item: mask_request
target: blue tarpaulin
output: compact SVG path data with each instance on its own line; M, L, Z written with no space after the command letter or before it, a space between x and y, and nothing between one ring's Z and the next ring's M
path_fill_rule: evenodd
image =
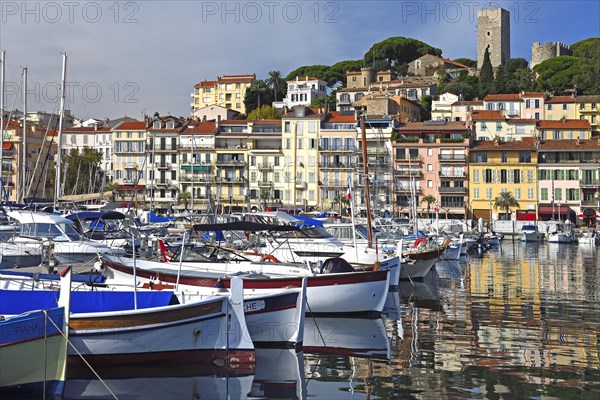
M95 291L74 291L71 295L71 313L79 313L98 312L130 310L134 309L133 292ZM15 315L34 310L56 308L59 295L59 291L37 290L26 291L22 290L0 290L0 314ZM150 308L169 305L173 296L173 292L165 291L158 291L154 292L137 292L137 309Z
M294 216L294 217L303 221L303 225L307 227L316 226L322 227L324 223L323 221L317 220L312 218L306 217L299 215Z
M170 222L173 218L172 216L166 217L157 216L154 212L151 211L149 214L149 223L157 223Z

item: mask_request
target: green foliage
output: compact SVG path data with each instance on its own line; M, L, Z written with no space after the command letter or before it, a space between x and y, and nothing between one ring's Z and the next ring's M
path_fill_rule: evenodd
M578 46L576 54L580 57L580 73L575 77L574 82L583 94L596 94L600 93L600 81L598 78L600 75L600 39L588 39Z
M360 71L364 64L364 60L344 60L346 61L341 61L334 64L329 68L326 74L326 81L328 82L328 86L333 87L337 82L341 82L345 84L346 76L346 72L351 71Z
M464 95L464 99L463 100L467 101L476 98L482 98L480 91L480 86L479 77L474 75L468 75L467 71L462 71L457 81L457 82L467 84L472 88L473 92L471 97L468 97L466 92Z
M589 38L584 40L583 40L573 44L570 47L573 53L573 56L578 57L589 57L600 56L598 53L598 49L600 45L600 38Z
M177 197L177 203L179 204L183 204L184 208L187 209L189 204L191 203L192 196L190 192L186 191L182 192L181 191Z
M259 107L266 104L271 105L273 101L273 91L269 89L266 83L262 80L255 80L251 85L246 91L245 97L244 101L246 109L246 113L249 114L254 110Z
M101 181L99 179L101 175L100 163L102 159L102 153L98 150L85 146L80 153L78 148L71 149L70 153L63 157L63 173L65 173L64 184L64 195L77 194L83 194L91 192L97 192L100 188Z
M485 96L492 91L494 83L494 76L488 49L486 48L484 55L484 60L480 70L480 74L479 78L480 84L480 93L483 98Z
M110 181L112 182L107 182L103 189L106 193L106 191L111 192L111 200L112 202L116 201L117 196L118 197L122 200L124 199L124 195L117 183Z
M336 98L335 93L331 93L330 95L319 97L313 100L310 105L311 108L319 108L321 107L327 109L331 111L335 110L336 100Z
M512 83L517 90L513 89L513 94L521 90L526 91L535 91L535 75L531 69L527 68L522 68L517 70L516 70L514 74Z
M501 192L499 196L494 199L494 208L498 208L505 211L506 216L507 220L510 213L510 208L519 206L518 202L512 194L513 193L506 191L508 192Z
M308 66L304 66L300 67L293 71L289 73L286 78L286 81L295 80L297 76L300 80L306 77L306 76L313 77L325 80L327 80L327 73L330 67L326 65L310 65ZM328 80L328 86L330 83Z
M506 70L504 66L500 65L497 70L492 91L494 93L509 93L508 88L510 84L509 81L510 79Z
M433 98L429 95L426 95L421 98L420 102L421 108L420 116L421 121L426 121L431 119L431 114L432 102Z
M281 114L277 110L270 105L265 104L260 107L255 109L248 114L248 120L256 120L277 119L281 119Z
M406 68L406 64L426 54L431 54L439 56L442 54L442 50L431 46L425 43L415 39L402 37L391 37L373 45L364 56L365 64L370 65L375 61L381 60L385 61L388 65L399 73L405 72L402 70Z
M462 96L462 100L471 100L475 93L473 88L469 83L463 82L458 81L450 83L445 86L444 93L451 93L457 95Z
M427 212L430 217L431 217L430 213L431 205L432 204L436 202L436 198L435 197L431 195L427 195L422 198L421 203L427 203Z
M452 60L472 68L476 68L477 64L477 61L472 59L466 58L459 58Z
M581 59L571 56L561 56L549 59L535 66L533 71L537 73L536 88L539 90L555 91L557 93L563 92L567 89L573 88L574 82L574 78L580 73L581 67Z
M280 71L276 70L268 72L268 77L265 81L265 83L269 88L273 90L273 97L274 101L278 101L285 97L287 90L287 83L282 77Z
M526 59L522 58L512 58L507 61L505 66L504 67L507 73L510 74L514 74L518 69L527 68L528 68L528 62Z

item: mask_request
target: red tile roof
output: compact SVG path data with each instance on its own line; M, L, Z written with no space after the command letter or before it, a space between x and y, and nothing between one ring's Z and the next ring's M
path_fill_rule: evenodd
M540 121L535 119L516 118L515 118L511 118L506 120L507 123L526 123L535 124Z
M475 120L506 120L506 117L502 115L499 111L485 110L474 110L472 116L474 121Z
M576 99L571 96L554 96L545 102L548 104L549 103L575 103L576 101Z
M182 133L185 134L213 134L217 132L217 127L215 121L203 121L196 123L196 125L188 125Z
M463 131L467 130L465 121L449 121L442 125L429 125L424 122L409 122L397 129L402 132L408 131L434 131L438 132L448 130L456 130Z
M218 77L217 81L220 83L222 82L245 83L251 82L256 79L255 75L253 74L243 74L241 75L225 75Z
M298 82L308 81L319 80L321 79L317 78L309 76L308 78L305 76L298 76L298 78L297 76ZM289 80L286 82L296 82L296 79L291 79L293 80Z
M596 139L579 140L575 139L559 139L557 140L544 140L540 141L540 150L545 151L563 151L570 150L568 151L578 150L583 151L596 150L596 151L600 150L600 142Z
M4 127L5 129L12 128L20 127L21 126L20 122L17 121L12 119L4 118Z
M531 98L542 97L546 96L546 93L544 92L524 92L522 96L522 98Z
M200 82L195 85L196 88L203 87L214 87L217 83L217 81L209 81L205 80L201 82Z
M125 121L113 128L113 130L145 130L147 126L145 121Z
M513 141L480 141L475 143L470 151L495 150L536 150L536 145L535 138L531 137L525 137L521 140Z
M219 123L222 125L247 125L247 120L223 120Z
M591 129L591 126L588 120L572 120L566 119L564 120L542 120L538 122L537 127L539 129Z
M466 105L479 106L483 106L483 100L472 100L470 101L458 101L451 104L451 106L462 106Z
M340 112L330 112L326 118L324 122L329 123L355 123L356 119L354 115L344 115Z
M577 96L575 100L580 103L600 103L600 95L584 95L580 96Z
M441 60L446 63L448 63L456 66L461 68L465 68L468 69L469 67L461 63L439 56L431 55L432 56Z
M251 122L255 125L281 125L281 120L277 119L278 120L254 120L249 122Z
M519 101L520 99L520 94L516 93L518 94L488 94L484 99L484 101Z

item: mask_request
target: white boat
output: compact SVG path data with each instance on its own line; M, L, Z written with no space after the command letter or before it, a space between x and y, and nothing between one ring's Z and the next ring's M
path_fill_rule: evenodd
M580 234L577 239L577 243L579 244L586 245L596 245L600 244L600 237L595 230L585 230L580 233Z
M377 271L330 273L307 276L307 312L321 314L357 313L361 314L381 313L389 287L389 271L385 270ZM229 288L231 278L235 276L243 277L245 293L267 293L274 290L292 287L301 288L303 276L278 275L274 274L265 275L251 272L227 274L219 270L210 271L206 266L201 269L186 268L178 271L177 266L152 261L138 260L136 264L136 276L139 283L174 284L178 282L180 287L186 287L195 286L212 288L216 287ZM119 274L133 275L133 260L128 258L105 256L101 258L103 264L108 270L109 278Z
M568 220L564 223L560 222L553 226L549 227L548 239L548 243L566 244L570 244L575 242L577 238L574 232L573 228L573 224Z
M123 249L112 249L103 244L84 239L73 227L73 222L59 215L29 211L8 211L8 216L20 222L20 229L19 234L0 244L0 251L1 257L0 268L14 268L38 266L43 262L44 246L53 246L52 257L57 265L64 264L84 263L97 260L98 255L107 254L125 254Z
M502 235L489 232L483 235L483 237L489 245L494 246L499 246L501 243Z
M531 224L522 225L519 236L521 242L544 242L544 234L539 231L537 225Z

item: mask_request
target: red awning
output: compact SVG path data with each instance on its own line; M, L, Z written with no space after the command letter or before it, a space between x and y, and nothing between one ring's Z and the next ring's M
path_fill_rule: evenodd
M12 143L2 143L2 148L5 150L11 149L13 145Z
M538 214L543 215L559 215L559 208L560 210L560 215L568 215L570 211L570 207L568 206L564 206L558 207L558 205L554 205L554 211L553 213L553 208L550 204L550 206L540 206L538 212Z
M121 189L128 190L143 190L145 187L145 185L137 185L137 188L136 185L119 185L117 186Z

